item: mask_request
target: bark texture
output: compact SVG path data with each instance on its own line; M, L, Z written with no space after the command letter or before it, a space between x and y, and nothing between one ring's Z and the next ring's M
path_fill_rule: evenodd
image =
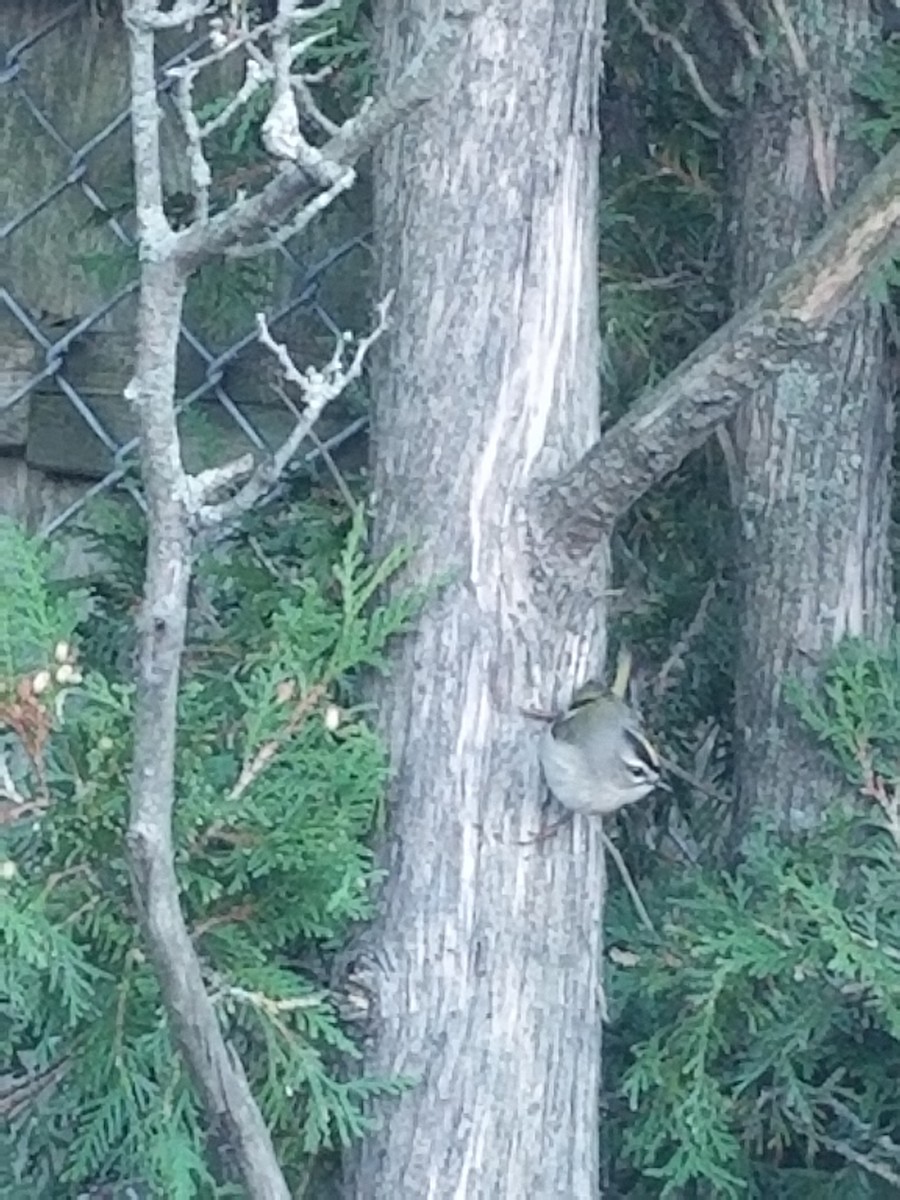
M159 13L155 0L129 0L124 14L129 30L132 135L141 266L134 376L123 394L134 406L140 428L142 477L147 507L147 554L142 602L138 620L138 660L135 683L133 758L126 842L137 918L157 977L172 1037L184 1060L205 1111L208 1137L225 1176L241 1180L251 1200L289 1200L289 1191L276 1158L271 1136L251 1091L239 1057L223 1035L181 905L173 839L178 701L198 503L206 499L201 477L188 478L182 466L175 405L177 350L187 279L178 269L174 248L178 240L164 216L153 20Z
M596 540L648 490L675 469L723 423L752 400L803 353L822 344L835 318L859 297L870 273L891 256L900 235L900 148L891 150L810 244L789 261L758 295L684 360L664 381L645 391L591 449L559 478L535 488L534 519L536 536L543 540L546 556L559 558L565 571L591 557Z
M475 17L462 62L441 98L384 145L375 165L376 226L384 290L396 286L393 330L382 345L374 386L373 450L378 542L411 539L418 547L412 574L421 581L450 578L413 635L402 643L379 707L394 766L381 914L370 936L376 1020L367 1068L417 1078L414 1089L378 1109L382 1125L348 1166L347 1195L368 1199L588 1197L597 1195L603 864L596 828L581 818L546 842L522 845L540 826L543 794L535 748L541 728L521 715L519 705L547 708L601 662L603 643L599 598L606 581L603 549L591 587L564 601L533 566L522 507L529 485L571 464L598 436L596 265L597 142L595 113L601 12L597 0L494 0ZM379 10L382 66L388 82L412 53L431 10L426 0L383 0Z
M779 375L740 411L736 424L742 583L737 701L738 788L742 815L773 807L790 827L808 827L829 801L831 778L823 758L799 728L783 698L787 677L812 678L823 656L845 636L881 636L892 610L888 545L893 412L880 309L859 299L832 321L821 344L802 349ZM796 38L793 51L787 24L775 21L767 31L770 59L734 141L735 301L739 308L797 255L830 212L858 182L868 165L858 143L849 138L855 118L850 88L872 39L865 0L794 0L785 11Z
M289 1190L239 1057L224 1036L180 902L173 838L178 701L191 571L199 534L220 534L270 492L323 411L360 374L366 352L385 327L387 300L379 306L380 321L373 332L356 340L351 357L346 334L323 370L301 370L259 317L259 339L300 397L303 410L291 432L269 459L256 462L251 454L189 476L184 468L175 401L179 331L189 276L205 259L232 246L240 235L251 240L263 235L262 225L282 213L302 183L300 166L285 167L274 182L250 200L239 200L216 217L208 220L209 170L202 153L204 136L193 111L181 115L191 146L193 198L197 217L183 234L174 231L165 215L160 145L161 116L156 84L157 32L203 16L205 0L187 0L163 9L157 0L127 0L123 15L129 38L132 140L141 269L134 376L124 390L139 424L142 474L147 505L148 554L138 630L133 762L127 842L135 901L140 925L158 980L171 1032L190 1072L205 1113L208 1133L225 1178L240 1181L251 1200L288 1200ZM294 219L313 220L335 197L334 180L346 181L345 164L328 160L301 135L291 92L293 22L300 16L299 0L280 0L277 20L270 31L274 99L266 120L280 151L287 147L321 190ZM338 129L325 149L353 157L365 150L364 136L374 136L417 106L435 87L435 58L459 41L458 20L431 26L428 51L399 79L396 91ZM240 793L269 761L262 753L243 763L230 795ZM297 716L312 694L297 700Z

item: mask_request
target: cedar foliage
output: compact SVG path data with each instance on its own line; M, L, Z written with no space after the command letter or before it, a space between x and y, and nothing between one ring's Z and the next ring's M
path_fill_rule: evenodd
M301 1190L312 1155L364 1133L363 1100L401 1082L343 1076L338 1065L357 1053L325 982L303 966L315 948L334 946L368 911L376 873L368 840L380 818L386 764L383 749L352 699L352 679L362 669L382 669L387 642L404 628L420 602L413 594L378 603L373 597L405 560L401 550L376 563L366 559L364 517L304 500L252 520L237 541L200 563L193 592L180 710L175 830L182 903L201 955L207 983L228 1037L241 1056L293 1187ZM4 1059L21 1090L11 1098L0 1161L2 1194L71 1197L90 1184L139 1181L154 1195L183 1199L225 1195L206 1162L200 1109L170 1039L154 975L140 945L123 848L128 799L133 690L126 647L143 548L141 523L120 506L93 524L106 567L76 593L50 588L47 552L9 524L0 525L0 703L5 761L17 795L38 806L7 825L3 851L2 971ZM62 642L79 650L75 685L45 684L40 672L58 675Z
M799 735L819 739L841 771L825 825L801 839L759 824L745 842L736 865L723 852L729 817L734 621L731 517L727 473L712 443L639 503L622 528L615 550L624 599L613 631L640 650L648 671L642 706L666 752L717 792L716 799L674 779L673 793L622 817L617 831L657 933L644 931L615 879L608 907L611 1013L604 1064L608 1092L602 1125L606 1195L646 1200L657 1197L730 1198L888 1197L900 1189L900 1114L894 1082L900 1063L900 823L894 789L900 785L900 642L885 648L847 642L825 668L817 694L794 693ZM639 121L643 150L607 162L601 266L608 402L621 411L644 385L670 370L721 321L728 278L723 245L723 130L697 100L684 76L652 50L623 12L611 19L614 86L631 92L631 119ZM867 105L856 133L878 152L891 147L899 131L900 60L897 41L888 41L857 84ZM892 329L896 329L896 263L873 283ZM703 51L671 5L662 0L652 11L661 28L678 29L692 51ZM652 675L682 643L664 688ZM707 587L716 584L703 620L691 628Z
M636 1197L858 1197L895 1195L900 1171L900 1114L895 1083L900 1065L900 735L900 638L886 651L857 642L844 643L825 672L820 695L795 693L794 701L810 735L818 737L844 772L847 786L835 792L825 824L801 838L759 825L743 845L740 864L720 870L709 862L659 871L644 880L643 898L658 921L656 936L632 927L620 908L619 931L629 949L617 959L611 1053L619 1069L620 1103L614 1118L621 1194Z
M892 788L899 783L900 648L847 645L827 668L819 695L794 697L810 734L829 746L846 779L826 827L793 842L765 826L754 830L736 867L722 867L714 838L726 811L676 781L674 798L620 821L620 840L659 933L641 931L621 890L609 898L611 1017L606 1049L605 1186L609 1197L877 1197L895 1195L900 1168L900 1116L894 1083L900 1067L900 851ZM385 639L409 617L415 598L383 610L366 606L375 569L363 561L361 518L349 525L322 504L301 503L248 525L232 556L207 561L195 587L183 706L178 820L180 877L220 1013L245 1063L298 1191L315 1150L365 1133L360 1104L369 1092L398 1081L345 1081L336 1062L354 1049L319 978L305 969L313 946L332 947L366 911L374 870L366 839L379 818L384 758L360 711L348 706L355 669L380 662ZM4 1058L28 1082L0 1149L0 1191L67 1198L92 1181L140 1180L167 1197L225 1195L207 1167L197 1107L168 1040L154 981L136 943L121 847L127 789L130 611L140 588L140 532L122 513L104 520L100 548L117 563L77 598L50 592L42 552L7 529L0 551L0 662L7 706L23 681L50 666L60 639L80 645L84 684L47 697L46 787L52 802L39 817L13 825L2 854ZM618 151L607 128L601 232L605 407L614 418L644 386L663 376L720 323L727 308L721 129L671 62L622 9L611 9L605 113L623 100L626 128ZM719 580L707 616L669 688L644 697L648 716L669 754L728 796L733 627L730 511L726 471L710 445L636 506L616 538L616 566L624 593L613 631L657 667L688 629L709 583ZM859 134L884 150L900 129L900 59L894 42L859 84L870 108ZM268 300L270 280L264 269L216 266L198 284L190 302L223 315L225 337L240 318L238 299ZM292 703L318 696L270 767L234 805L225 800L246 757L280 731ZM217 147L216 164L233 170L256 165L255 110ZM355 32L366 5L347 0L345 72L351 91L367 78L366 48ZM702 851L692 866L663 859L658 834L675 823ZM34 765L5 726L3 749L16 787L41 787ZM653 9L659 26L689 35L682 8L663 1ZM896 272L887 271L877 285L891 321ZM322 708L331 699L343 708L341 726L329 733ZM708 78L709 48L693 44Z

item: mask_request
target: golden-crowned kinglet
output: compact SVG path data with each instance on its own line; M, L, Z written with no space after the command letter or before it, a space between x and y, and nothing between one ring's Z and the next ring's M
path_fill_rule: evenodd
M567 711L554 719L544 732L539 751L546 782L557 800L566 807L577 812L608 814L645 797L661 783L659 756L643 732L640 720L623 698L630 662L622 658L612 690L595 683L587 683L577 690Z

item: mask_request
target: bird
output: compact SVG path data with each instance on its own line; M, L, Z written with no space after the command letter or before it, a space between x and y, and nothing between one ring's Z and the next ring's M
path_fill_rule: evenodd
M546 783L558 802L573 812L607 815L644 798L662 784L660 756L644 731L640 717L624 698L630 672L631 656L624 652L620 657L615 680L609 689L593 679L577 689L567 709L552 719L544 730L539 747L539 755Z

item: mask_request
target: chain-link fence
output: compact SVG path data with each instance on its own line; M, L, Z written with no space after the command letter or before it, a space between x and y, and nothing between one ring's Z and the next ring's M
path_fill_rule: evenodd
M7 473L7 487L0 489L0 508L49 535L67 523L93 495L125 487L140 502L134 466L138 437L122 389L130 374L134 305L138 285L132 196L125 33L118 18L97 15L96 0L37 0L0 16L2 119L0 123L0 159L4 160L0 236L4 267L0 284L0 460ZM254 309L265 309L272 332L289 345L298 363L330 353L337 333L366 323L369 255L365 198L356 197L328 215L312 238L279 245L266 266L228 265L204 273L187 298L179 348L177 393L187 465L207 465L251 448L271 452L292 426L295 413L257 342ZM164 129L164 174L169 212L179 203L179 128L168 94L173 82L167 70L204 51L207 37L196 33L160 41L158 82ZM302 456L310 460L354 437L366 424L359 394L323 427ZM234 171L233 195L254 169L264 181L267 168L259 155L255 164ZM22 501L38 476L43 500L36 507ZM79 65L85 53L94 65Z

